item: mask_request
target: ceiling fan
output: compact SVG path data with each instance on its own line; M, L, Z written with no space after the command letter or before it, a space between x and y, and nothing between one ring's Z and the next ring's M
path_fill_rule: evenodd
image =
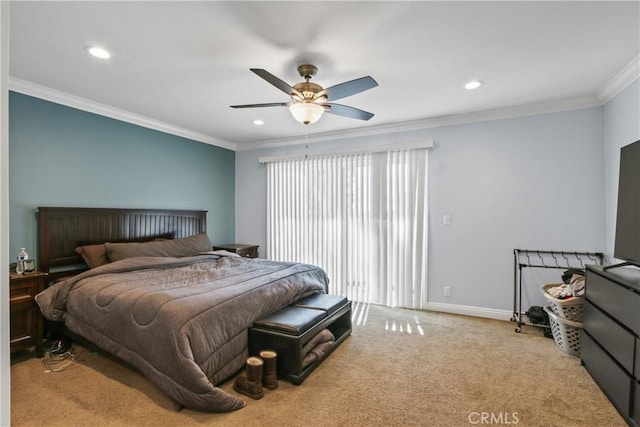
M309 64L303 64L298 67L298 72L305 81L291 86L274 75L263 69L252 68L250 70L277 88L291 96L291 102L284 102L238 105L232 105L231 108L282 107L289 107L291 113L296 120L306 125L316 122L325 111L331 114L367 121L375 115L369 112L352 107L333 103L333 101L353 95L378 86L377 82L370 76L363 77L335 85L325 89L318 84L310 82L311 78L317 74L317 67Z

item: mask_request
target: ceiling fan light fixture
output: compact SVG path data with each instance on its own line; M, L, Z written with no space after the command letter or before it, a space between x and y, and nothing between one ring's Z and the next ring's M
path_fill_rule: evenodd
M293 116L295 120L306 125L317 122L320 118L324 111L324 107L318 104L311 102L297 102L299 103L294 103L289 107L290 111Z
M109 59L111 56L110 52L103 48L98 46L86 46L85 49L88 53L95 57L102 59Z
M295 120L306 125L317 122L325 110L330 114L366 121L372 118L374 114L349 106L328 102L354 95L379 85L370 75L338 84L325 89L321 86L308 80L317 73L317 68L312 65L306 64L298 67L299 74L306 80L292 86L265 70L257 68L249 69L254 73L275 87L291 97L291 102L276 102L255 104L231 105L230 108L288 107Z
M476 89L483 85L483 82L479 80L475 80L473 81L469 81L469 82L465 84L465 89L470 90Z

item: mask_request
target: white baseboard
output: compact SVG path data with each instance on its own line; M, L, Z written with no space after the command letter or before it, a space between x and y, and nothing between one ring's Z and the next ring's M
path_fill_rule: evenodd
M425 308L426 310L471 316L509 321L513 315L513 311L484 308L482 307L467 306L433 302L429 302Z

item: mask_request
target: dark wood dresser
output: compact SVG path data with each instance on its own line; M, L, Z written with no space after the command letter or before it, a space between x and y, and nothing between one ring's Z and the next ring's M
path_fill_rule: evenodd
M31 347L35 347L36 357L42 357L44 353L43 348L43 319L39 308L34 300L35 295L44 290L47 277L46 273L35 271L35 272L20 274L10 273L10 350L12 351Z
M640 425L640 269L632 266L612 268L607 270L601 266L587 266L586 279L586 294L583 318L583 333L581 339L581 359L583 365L626 421L631 425Z
M235 253L243 257L250 258L258 258L258 245L245 244L231 243L233 244L228 244L213 246L213 250L225 250L230 252Z

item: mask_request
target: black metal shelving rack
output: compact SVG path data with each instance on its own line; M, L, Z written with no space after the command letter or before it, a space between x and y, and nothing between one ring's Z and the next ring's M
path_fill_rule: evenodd
M522 273L524 268L559 269L566 270L572 268L585 269L587 264L598 264L602 265L604 261L604 254L599 252L588 252L520 249L514 249L514 284L513 315L510 321L518 323L515 329L516 334L520 332L523 325L528 324L522 320L526 314L522 312ZM536 326L544 326L542 325L533 325Z

